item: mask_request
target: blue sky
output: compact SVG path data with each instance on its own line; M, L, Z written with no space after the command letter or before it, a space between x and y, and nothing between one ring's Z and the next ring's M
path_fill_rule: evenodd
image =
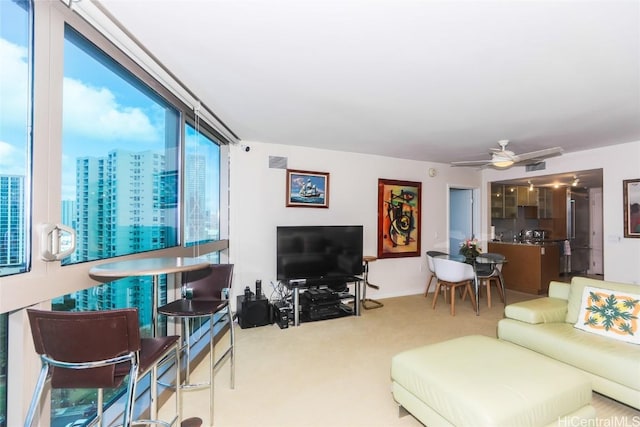
M9 174L24 175L26 168L25 144L27 140L26 129L26 119L28 111L28 103L25 95L28 89L27 47L28 39L26 29L28 25L28 16L24 9L18 7L16 3L4 0L0 0L0 145L0 174Z
M64 47L63 147L63 169L62 183L63 199L73 199L75 184L75 158L83 156L104 156L111 150L120 148L135 151L164 150L165 113L163 108L157 103L79 48L83 42L68 31ZM26 175L28 101L27 94L29 89L27 19L25 11L12 2L1 0L1 10L0 59L2 63L0 74L0 173Z
M167 116L174 117L175 112L168 115L168 104L118 65L71 29L65 30L64 57L63 107L61 112L52 110L51 114L61 113L63 118L62 199L67 200L75 198L75 158L88 156L103 157L113 150L143 151L152 150L163 152L165 148L165 121ZM12 1L0 0L0 107L0 174L26 174L27 142L26 126L28 114L28 60L27 13ZM186 141L187 147L199 146L197 137L188 137ZM204 150L217 163L219 150ZM197 148L202 155L202 148Z

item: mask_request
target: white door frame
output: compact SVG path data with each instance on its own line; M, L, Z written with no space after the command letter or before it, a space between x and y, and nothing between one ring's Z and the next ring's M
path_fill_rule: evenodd
M451 216L451 190L471 190L470 209L471 207L472 232L472 236L479 239L480 231L480 209L481 205L480 196L480 191L478 187L472 187L460 185L447 185L446 223L447 225L447 235L446 240L449 254L457 254L460 248L451 248L451 235L452 233L450 220Z

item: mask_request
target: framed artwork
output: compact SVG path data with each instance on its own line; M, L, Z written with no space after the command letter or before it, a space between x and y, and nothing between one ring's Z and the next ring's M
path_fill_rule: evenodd
M411 257L420 256L421 216L421 182L416 182L382 179L378 179L378 258Z
M624 226L624 238L640 238L640 179L635 179L631 180L623 180Z
M286 204L287 207L304 207L329 208L329 173L295 170L287 169L286 194L287 199Z

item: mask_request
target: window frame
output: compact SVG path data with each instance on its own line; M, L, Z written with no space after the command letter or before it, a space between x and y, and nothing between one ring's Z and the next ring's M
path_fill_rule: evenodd
M30 400L40 366L40 362L34 351L25 307L51 309L51 299L70 293L93 287L101 283L98 279L90 277L88 271L95 265L106 261L100 260L64 266L59 262L47 262L41 259L39 249L42 244L41 231L44 224L61 222L62 213L60 180L62 151L62 98L64 26L68 24L145 83L182 113L179 121L184 139L184 121L195 117L194 110L157 80L134 60L121 51L116 45L74 10L80 4L73 2L68 6L60 1L49 2L33 1L33 44L32 127L31 188L37 189L31 193L31 231L28 237L32 250L28 257L31 262L31 271L0 278L0 313L7 313L11 340L8 351L8 366L21 366L9 372L8 387L13 391L8 397L7 425L21 424ZM200 129L209 129L220 144L220 240L188 248L181 242L180 246L118 257L118 261L153 256L195 256L196 247L199 255L219 254L221 263L228 262L229 234L229 196L228 192L229 172L229 143L236 141L236 136L210 113L200 117ZM184 144L180 141L179 172L181 183L184 170ZM183 213L179 212L180 234L184 231ZM171 292L180 291L174 287ZM205 123L204 117L211 123Z

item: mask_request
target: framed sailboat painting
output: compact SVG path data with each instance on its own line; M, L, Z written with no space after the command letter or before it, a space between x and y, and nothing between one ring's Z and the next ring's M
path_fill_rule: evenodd
M287 207L304 207L329 208L329 173L287 169L287 186L286 193L287 197L286 204Z

